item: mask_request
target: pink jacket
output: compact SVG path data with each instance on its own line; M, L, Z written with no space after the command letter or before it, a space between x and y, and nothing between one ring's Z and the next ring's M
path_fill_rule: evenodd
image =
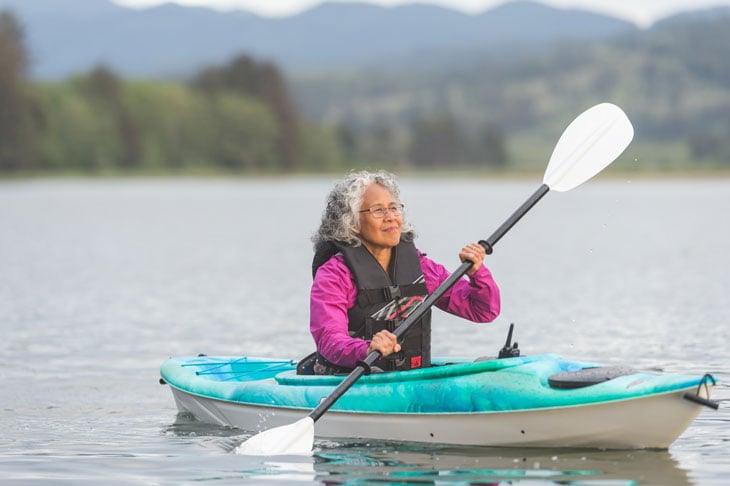
M348 333L348 311L355 303L357 292L353 278L341 254L339 254L332 257L317 270L311 290L310 303L310 330L315 341L318 352L331 362L344 367L354 367L358 361L366 358L369 342L358 338L350 337ZM474 322L492 322L500 313L500 296L498 287L485 265L468 279L461 279L434 305L447 312ZM430 259L419 251L420 262L429 295L451 274L446 268Z

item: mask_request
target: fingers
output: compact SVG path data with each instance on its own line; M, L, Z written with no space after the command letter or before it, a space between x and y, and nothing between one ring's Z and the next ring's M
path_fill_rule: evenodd
M473 264L471 268L467 271L467 275L472 275L480 268L486 255L486 251L480 244L474 243L470 243L463 248L460 253L459 256L462 262L467 261L471 261Z
M380 352L382 356L387 356L393 353L399 352L401 348L400 344L398 344L396 336L392 333L386 330L382 330L374 335L368 348L368 354L376 350Z

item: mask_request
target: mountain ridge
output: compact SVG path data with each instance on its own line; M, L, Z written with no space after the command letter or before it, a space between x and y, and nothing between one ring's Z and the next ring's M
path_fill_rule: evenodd
M492 48L497 49L512 45L536 47L561 40L592 40L638 30L634 24L617 18L575 9L558 9L533 1L510 2L474 15L434 5L418 3L387 7L363 3L325 3L288 17L270 18L239 10L224 13L208 8L167 4L141 9L133 9L115 4L108 0L66 0L63 5L42 0L0 0L0 9L11 8L25 25L34 62L30 69L34 78L45 80L60 79L88 70L101 62L126 77L145 78L184 77L207 65L222 63L243 52L275 62L286 70L348 69L434 49L447 50Z

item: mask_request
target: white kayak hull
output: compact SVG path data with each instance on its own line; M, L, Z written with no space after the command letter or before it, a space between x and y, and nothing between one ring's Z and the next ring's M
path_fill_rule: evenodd
M317 437L332 439L388 441L478 446L523 447L570 447L611 449L668 448L700 413L703 407L682 397L685 393L696 394L707 399L711 386L698 391L695 386L686 389L635 398L583 405L514 411L422 414L396 413L362 413L331 410L318 421L315 428ZM172 387L173 395L179 410L189 412L201 421L256 432L289 424L306 416L309 410L303 409L254 405L197 395Z

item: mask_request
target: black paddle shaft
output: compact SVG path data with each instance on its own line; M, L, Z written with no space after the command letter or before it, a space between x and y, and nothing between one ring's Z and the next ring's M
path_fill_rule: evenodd
M486 240L480 240L479 244L483 246L488 254L493 253L493 246L539 201L547 194L550 189L546 184L542 184L505 222Z
M474 263L470 261L465 261L445 280L423 302L404 322L395 329L394 333L399 340L459 279L461 279ZM328 396L323 399L320 403L309 415L315 423L364 373L369 372L372 365L382 354L376 350L368 355L365 360L359 363ZM538 190L524 203L486 240L480 240L479 244L483 246L488 255L493 252L493 246L532 208L550 189L546 184L542 184Z

